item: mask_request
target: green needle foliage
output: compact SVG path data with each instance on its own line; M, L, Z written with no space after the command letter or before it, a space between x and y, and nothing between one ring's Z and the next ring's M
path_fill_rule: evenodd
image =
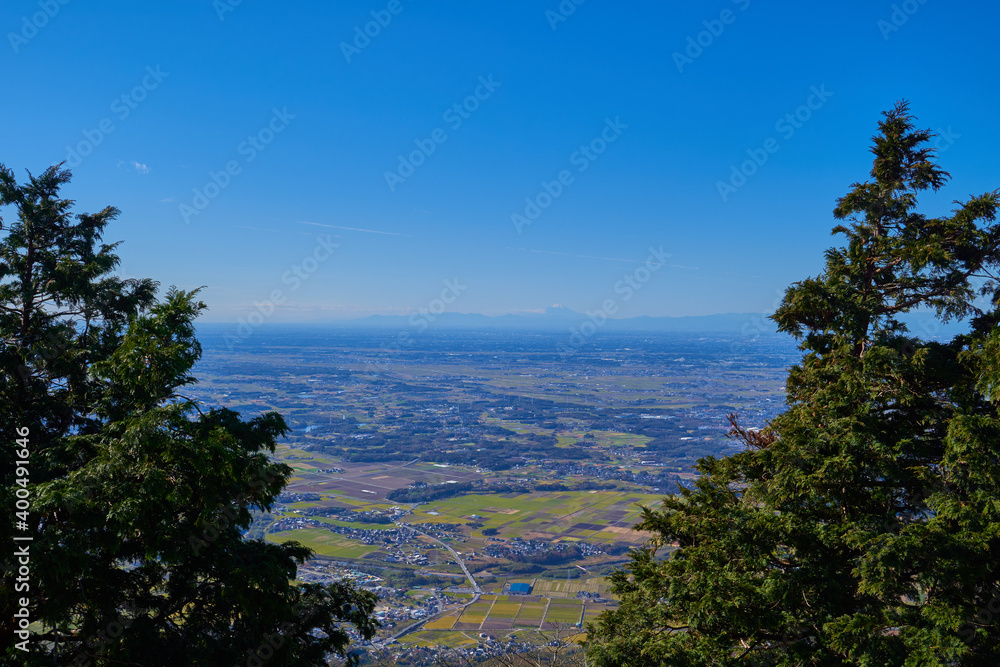
M655 536L612 581L621 607L604 613L590 629L589 664L598 666L689 665L875 666L1000 665L1000 310L1000 226L994 223L1000 191L957 202L951 217L928 217L915 212L919 192L942 187L949 176L935 164L930 132L915 129L905 102L886 112L873 141L874 162L870 181L855 184L834 210L845 245L828 250L823 274L791 285L773 318L782 330L800 339L803 359L789 370L786 411L761 431L743 429L731 415L731 436L746 445L734 456L702 459L695 488L664 500L662 509L645 509L639 528ZM969 332L942 343L910 336L899 317L917 307L935 313L938 319L969 318ZM657 548L677 545L666 559L656 559Z
M5 523L6 545L14 544L11 533L31 536L28 588L17 588L14 577L5 575L0 602L5 663L23 665L324 665L327 652L348 653L348 624L367 638L373 635L375 596L346 584L292 586L297 568L312 552L298 543L276 544L242 539L254 509L269 510L292 471L268 457L288 428L280 415L271 412L247 421L231 410L202 411L178 391L195 381L190 372L201 353L192 322L205 307L193 293L172 289L158 301L154 281L115 278L115 245L100 244L103 229L119 212L113 208L71 219L71 201L58 198L58 191L71 175L55 166L19 186L10 170L0 165L0 206L13 206L18 219L0 225L5 234L0 243L0 433L3 439L3 506L14 508L17 489L28 489L30 504L24 527ZM28 478L18 486L15 466L18 428L27 428ZM31 635L23 646L15 616L21 597L30 600ZM17 573L20 564L8 546L1 557L5 573Z

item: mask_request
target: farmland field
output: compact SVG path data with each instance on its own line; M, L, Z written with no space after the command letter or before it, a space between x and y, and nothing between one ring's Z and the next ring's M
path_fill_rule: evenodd
M550 604L544 620L550 623L574 624L580 621L583 611L583 607L580 603L570 604L559 604L553 600Z
M521 604L516 602L497 602L493 607L490 614L491 616L515 618L521 608Z
M451 630L460 616L457 614L452 614L427 622L423 627L428 630Z
M606 578L591 578L593 579L568 581L562 580L539 580L534 587L534 594L552 597L575 597L578 593L583 592L605 596L608 592L609 584Z
M320 529L299 529L279 532L267 535L268 540L277 543L281 543L291 540L297 541L311 548L318 554L338 558L360 558L369 553L375 551L377 547L364 545L357 542Z
M516 618L516 623L521 624L536 625L542 621L546 608L546 604L542 603L526 603L522 605Z

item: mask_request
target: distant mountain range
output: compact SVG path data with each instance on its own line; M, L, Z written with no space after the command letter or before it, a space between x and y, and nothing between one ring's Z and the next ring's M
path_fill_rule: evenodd
M581 313L562 306L553 306L540 313L525 313L494 316L472 313L420 313L390 316L374 315L358 319L337 322L337 326L350 326L374 328L413 329L421 331L428 328L567 331L592 323L598 325L596 329L611 331L707 332L740 333L746 335L777 332L777 325L764 313L730 313L699 316L663 317L645 316L615 319L606 317L599 311ZM912 333L919 337L938 335L951 336L966 330L963 324L954 322L942 326L931 314L909 313L903 319Z
M645 316L617 319L607 318L602 312L582 313L558 306L548 308L542 313L509 314L497 316L469 313L444 313L437 315L426 313L394 316L376 315L337 323L341 326L404 328L506 329L537 330L567 330L580 327L589 322L597 325L600 330L633 331L706 331L721 332L776 333L776 325L764 315L757 313L735 313L700 316L672 317L657 317Z

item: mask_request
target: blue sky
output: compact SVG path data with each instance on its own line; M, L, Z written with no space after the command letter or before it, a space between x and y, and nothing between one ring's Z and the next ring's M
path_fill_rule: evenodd
M928 214L946 213L951 201L998 187L997 5L975 2L766 3L756 0L673 3L554 0L461 3L418 0L265 3L259 0L179 0L159 3L7 0L0 9L0 56L5 94L0 126L0 162L24 175L68 159L75 176L65 192L81 212L116 205L123 213L107 230L106 241L121 240L122 273L187 288L205 285L206 321L234 322L261 305L273 321L308 321L418 312L455 284L448 310L493 314L537 310L558 303L582 312L614 299L618 316L770 312L785 286L821 270L836 198L869 174L869 141L883 110L905 97L922 126L942 132L940 162L954 177L944 192L923 199ZM671 256L626 298L614 286L649 259L652 249Z

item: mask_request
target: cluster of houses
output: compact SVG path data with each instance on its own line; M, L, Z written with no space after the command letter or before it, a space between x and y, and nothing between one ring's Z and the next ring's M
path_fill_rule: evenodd
M529 560L533 557L551 553L557 553L572 548L578 549L582 556L604 555L606 552L601 545L593 544L581 541L570 544L566 543L554 543L539 541L527 540L515 537L507 541L498 538L494 538L487 542L482 551L484 556L511 560Z
M375 617L385 627L390 627L396 622L425 618L443 610L447 607L454 604L454 600L439 593L440 589L435 594L417 598L407 597L405 589L394 589L387 587L379 586L368 590L374 590L381 600L387 600L400 599L406 601L403 605L389 603L376 608Z
M323 583L328 583L345 579L352 580L360 586L366 588L377 586L382 579L374 575L362 572L344 563L330 561L323 559L314 559L298 567L297 574L297 579L308 582Z
M299 493L283 492L277 496L276 500L280 503L312 502L321 500L320 494L311 492Z
M380 560L392 563L403 563L419 565L427 565L430 561L426 556L415 550L409 552L403 549L396 549L396 551L385 554Z
M385 628L394 628L396 623L417 619L425 618L430 614L436 613L439 609L434 606L430 606L426 609L417 607L385 606L377 609L375 613L375 619Z
M319 516L338 519L342 521L360 523L369 523L386 524L393 523L398 517L403 515L407 511L395 507L389 511L375 510L354 510L336 507L313 506L291 510L284 506L275 506L275 512L291 512L305 516Z
M600 604L612 602L605 598L598 593L586 591L578 591L575 597L579 599L585 599Z
M480 664L492 657L500 657L506 661L501 664L522 664L506 662L510 657L535 651L538 647L527 642L519 641L512 636L506 640L500 640L481 632L478 644L474 646L459 648L413 646L409 647L401 646L397 641L363 643L363 645L373 647L383 655L387 654L392 660L406 664L435 666L445 664ZM525 660L523 664L533 664Z

